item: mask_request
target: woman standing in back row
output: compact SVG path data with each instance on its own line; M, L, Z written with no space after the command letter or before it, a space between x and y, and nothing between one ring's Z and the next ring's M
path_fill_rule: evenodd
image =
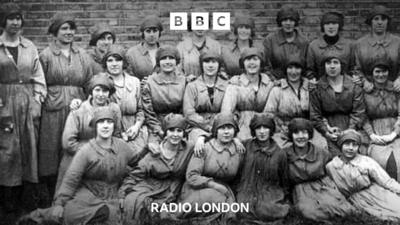
M51 195L54 193L57 171L63 154L62 149L61 140L62 133L64 129L64 125L70 110L69 106L72 99L86 99L84 88L92 76L91 59L83 49L76 46L73 41L77 27L73 18L65 14L58 13L52 18L52 22L48 29L48 33L52 34L54 39L49 45L40 55L40 59L46 79L48 93L43 105L40 131L39 152L39 174L47 184Z
M0 36L0 184L1 202L4 203L3 209L7 211L14 211L17 206L19 196L23 182L38 183L38 171L37 146L40 116L41 110L41 105L46 95L46 85L36 46L29 40L21 36L21 33L24 22L22 12L18 5L11 3L6 4L2 3L0 13L0 25L2 29L2 33Z
M300 20L299 12L289 5L285 5L278 12L276 20L278 24L279 28L276 32L269 34L264 41L264 50L266 66L272 71L272 75L277 79L285 78L285 73L284 68L286 64L287 66L287 61L291 55L296 54L300 56L300 58L305 58L308 45L308 41L301 33L297 28Z

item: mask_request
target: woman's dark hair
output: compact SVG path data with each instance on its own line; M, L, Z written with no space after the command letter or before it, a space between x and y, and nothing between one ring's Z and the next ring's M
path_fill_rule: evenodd
M254 138L255 136L255 130L261 126L264 126L270 129L270 138L272 137L275 132L276 128L275 122L273 118L267 114L263 113L258 113L254 115L250 122L250 128L251 134Z
M308 132L309 138L310 139L312 139L314 134L314 130L312 122L306 119L302 118L295 118L291 120L288 126L288 137L290 141L293 141L293 133L297 133L300 131L306 130Z

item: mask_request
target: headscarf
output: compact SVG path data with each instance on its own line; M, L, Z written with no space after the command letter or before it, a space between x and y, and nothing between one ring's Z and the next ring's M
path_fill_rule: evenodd
M115 33L109 25L105 23L98 23L92 27L91 40L90 38L89 45L92 46L96 46L97 41L105 34L109 34L111 35L113 39L113 43L115 43L116 37Z
M51 24L48 29L48 33L54 35L52 36L56 36L61 25L62 25L65 23L69 23L72 29L76 29L76 26L74 18L71 17L70 14L62 12L58 12L53 16L51 20Z
M211 133L212 131L212 135L215 139L217 136L217 130L221 127L225 125L231 125L233 126L235 130L235 134L238 133L239 130L237 122L234 117L234 115L229 113L230 114L224 113L219 113L221 114L217 114L215 118L213 123Z
M264 57L263 52L261 52L258 48L254 47L250 47L252 48L245 48L242 52L240 56L239 63L240 68L243 69L244 69L244 60L252 56L258 56L261 62L261 66L259 67L263 68L264 64Z
M11 16L16 14L20 15L20 16L22 20L22 27L24 23L24 21L22 11L20 7L15 3L9 2L11 3L2 3L0 7L0 26L3 28L5 28L6 24L6 20Z
M349 141L353 141L359 144L360 146L361 142L361 137L360 133L353 129L348 129L344 131L343 132L339 137L337 141L337 143L340 147L342 146L344 142Z
M253 117L250 122L250 127L251 133L254 138L255 134L255 131L258 127L263 126L264 126L270 129L270 137L272 137L272 136L275 131L275 123L273 119L268 115L264 113L256 113Z
M114 92L115 94L115 89L113 80L110 77L110 76L105 73L99 73L91 78L89 82L88 87L89 93L92 93L93 89L97 86L101 86L107 88L109 91L109 95L111 96Z

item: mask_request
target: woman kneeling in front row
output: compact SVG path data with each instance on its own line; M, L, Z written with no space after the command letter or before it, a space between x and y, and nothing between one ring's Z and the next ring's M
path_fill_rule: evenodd
M118 138L112 137L116 120L115 115L109 107L100 107L95 110L93 118L90 123L91 126L95 127L96 137L84 145L75 155L65 175L53 207L45 209L40 209L36 210L26 217L21 220L25 221L30 220L40 224L50 221L60 224L72 225L81 224L118 224L119 219L118 186L125 175L127 165L137 161L140 156L133 153L125 141Z

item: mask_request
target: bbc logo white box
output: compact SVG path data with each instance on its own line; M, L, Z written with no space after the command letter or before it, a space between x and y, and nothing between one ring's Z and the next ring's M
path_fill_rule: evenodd
M230 13L228 12L217 12L213 13L213 30L230 30Z
M191 18L191 26L192 30L206 30L210 29L209 24L210 14L207 12L193 12L190 14ZM230 12L215 12L211 14L213 19L212 22L212 30L230 30ZM170 12L170 30L187 30L188 20L188 13L182 12Z
M170 30L187 30L187 26L188 22L187 13L185 12L171 12L170 15Z

